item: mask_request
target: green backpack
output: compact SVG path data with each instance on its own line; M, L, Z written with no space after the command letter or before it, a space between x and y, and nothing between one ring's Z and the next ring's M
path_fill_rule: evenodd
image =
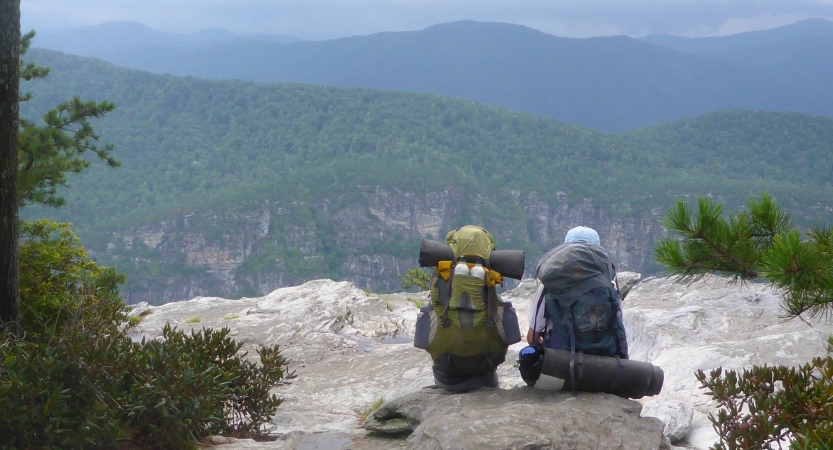
M436 366L448 373L461 376L476 376L492 371L505 360L508 346L520 340L520 331L516 314L512 305L501 301L495 287L501 279L499 274L486 268L485 279L469 275L454 274L453 266L462 260L472 265L479 263L487 267L489 257L494 247L494 237L482 227L466 226L449 232L445 240L453 250L455 261L444 261L440 263L430 291L431 303L420 310L414 344L429 351Z

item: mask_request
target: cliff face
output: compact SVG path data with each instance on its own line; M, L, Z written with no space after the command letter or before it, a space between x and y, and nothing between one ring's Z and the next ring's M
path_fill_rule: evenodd
M657 221L659 211L654 211L641 218L614 217L588 200L576 204L568 202L564 194L558 193L553 201L546 201L538 193L510 191L491 198L448 190L422 194L366 188L360 198L330 198L311 204L294 203L290 204L270 203L246 210L180 215L158 223L118 234L99 257L129 274L129 281L122 291L130 304L142 301L158 304L204 295L235 296L258 296L278 288L325 276L354 282L359 287L375 291L393 291L400 289L398 275L415 266L419 243L424 238L442 240L449 229L470 223L484 226L496 236L498 249L526 249L528 258L527 271L532 270L539 254L560 242L571 227L581 225L594 227L601 236L603 245L611 252L619 270L649 271L651 245L663 232Z

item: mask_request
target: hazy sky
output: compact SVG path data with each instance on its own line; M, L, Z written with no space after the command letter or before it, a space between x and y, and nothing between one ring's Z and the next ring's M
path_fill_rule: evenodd
M833 0L21 0L23 28L43 31L62 27L97 24L109 21L135 21L163 31L188 32L210 27L222 28L241 33L289 34L309 39L324 39L385 31L417 30L433 24L466 19L518 23L559 36L580 37L620 34L635 36L664 33L691 36L721 35L780 26L811 17L833 18Z

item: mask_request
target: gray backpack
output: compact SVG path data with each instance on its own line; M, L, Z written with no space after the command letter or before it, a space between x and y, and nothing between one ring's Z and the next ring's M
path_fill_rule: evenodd
M542 257L536 270L536 278L540 279L547 291L545 297L546 315L553 324L546 346L571 352L571 360L576 352L605 356L627 358L627 343L621 313L621 304L618 293L612 282L615 276L615 270L605 249L598 245L583 243L566 243L556 247Z

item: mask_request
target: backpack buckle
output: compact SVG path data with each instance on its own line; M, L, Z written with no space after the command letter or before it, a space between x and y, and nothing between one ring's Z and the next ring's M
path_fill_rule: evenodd
M449 318L448 320L448 317L441 316L443 317L440 317L440 325L443 327L441 328L446 328L450 327L451 323Z

